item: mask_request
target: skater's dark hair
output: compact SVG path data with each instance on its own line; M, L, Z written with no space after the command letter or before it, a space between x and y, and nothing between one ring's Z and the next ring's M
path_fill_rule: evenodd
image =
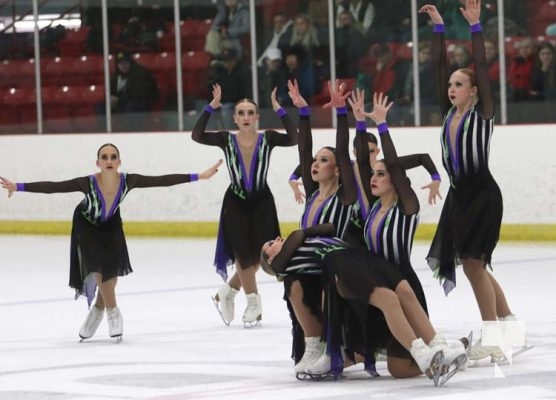
M100 157L100 153L102 149L109 146L114 148L115 149L119 159L120 155L120 153L118 147L111 143L106 143L101 146L100 147L97 152L97 159L101 158Z
M268 261L269 261L269 256L263 248L261 251L260 263L263 270L264 271L270 275L275 276L276 276L276 273L272 268Z

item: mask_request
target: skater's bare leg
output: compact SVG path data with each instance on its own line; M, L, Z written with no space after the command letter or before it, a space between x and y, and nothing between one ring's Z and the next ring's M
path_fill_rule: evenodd
M487 274L492 285L495 293L496 303L496 312L498 317L505 317L512 314L508 304L504 293L501 287L495 278L491 273L487 271Z
M257 264L247 268L243 268L239 265L233 278L229 281L232 282L237 274L240 285L239 287L243 287L244 293L247 294L254 293L258 293L257 289L256 274L260 266ZM237 287L229 283L230 286L237 289Z
M472 287L481 315L482 321L497 321L497 312L496 293L492 281L484 267L484 261L473 259L467 259L463 260L463 269Z
M408 282L404 280L399 283L395 290L395 292L399 299L403 312L417 337L420 337L428 344L436 334L436 333L429 319L410 286Z
M97 282L98 290L97 300L96 305L100 307L99 298L105 308L112 308L117 306L116 299L115 289L117 282L117 277L112 278L102 283L102 274L98 273L95 273L95 277Z
M305 337L315 337L321 335L321 325L316 316L311 313L310 309L303 301L303 289L299 281L294 281L292 284L289 299L299 323L303 330Z

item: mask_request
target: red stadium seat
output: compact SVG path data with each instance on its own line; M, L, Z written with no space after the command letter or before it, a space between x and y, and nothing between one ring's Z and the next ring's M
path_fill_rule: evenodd
M184 71L199 71L208 69L212 57L210 53L203 51L190 51L183 54L182 59L182 66Z

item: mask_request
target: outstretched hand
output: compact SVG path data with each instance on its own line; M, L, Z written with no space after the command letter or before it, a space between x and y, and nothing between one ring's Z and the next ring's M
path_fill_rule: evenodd
M428 203L431 205L436 205L436 198L442 199L442 197L439 190L440 186L440 181L438 180L433 180L432 182L426 185L421 187L421 189L429 189Z
M14 192L17 191L17 187L16 184L5 178L1 177L0 178L0 183L2 187L3 188L7 190L8 190L8 197L11 197Z
M364 113L364 115L372 120L377 126L381 123L386 122L386 117L388 112L394 103L392 102L388 102L388 96L383 94L382 92L380 93L375 92L373 95L373 111L369 113Z
M273 111L277 112L276 111L281 108L281 106L278 101L276 95L277 91L277 87L276 87L272 90L271 95L271 102L273 110Z
M219 84L214 84L212 88L212 94L213 98L211 102L209 103L212 108L216 109L220 108L222 104L221 101L222 92L221 87Z
M221 158L220 160L212 166L206 170L200 173L199 174L198 176L200 180L203 179L208 179L215 175L218 171L218 168L222 165L223 161Z
M352 109L353 114L356 121L365 121L364 104L364 99L365 91L358 88L356 90L352 91L351 96L348 98L348 102Z
M305 196L305 194L299 188L303 186L302 182L300 182L296 180L291 180L288 182L293 192L295 200L298 204L303 204Z
M305 99L304 99L300 93L298 84L297 80L289 80L288 83L288 93L292 101L292 104L298 108L306 107L309 105L308 104Z
M466 0L465 4L465 8L460 7L460 11L463 16L468 22L471 25L473 25L480 22L480 16L481 0Z
M328 87L330 95L330 101L322 106L325 108L330 108L334 107L335 108L344 107L346 103L346 100L349 96L351 92L349 91L345 93L344 92L346 88L346 84L336 79L333 86L332 81L328 81Z
M424 13L428 14L431 20L434 24L443 24L443 20L442 17L438 11L436 7L437 6L427 4L420 8L418 12L420 13Z

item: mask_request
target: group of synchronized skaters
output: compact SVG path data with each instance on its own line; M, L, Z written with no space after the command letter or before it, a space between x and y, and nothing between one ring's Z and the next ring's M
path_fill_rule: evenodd
M418 12L428 14L434 25L433 54L444 120L441 137L443 163L449 178L449 187L427 261L447 293L455 287L455 267L460 263L472 287L482 320L482 337L473 344L460 339L449 342L430 323L424 290L411 264L411 249L419 217L419 202L405 171L422 165L429 173L432 181L421 188L429 190L429 204L435 204L440 195L440 175L428 154L398 155L388 130L387 115L393 104L381 93L374 93L372 112L365 112L365 93L358 89L348 93L340 82L329 82L330 101L323 107L337 109L336 146L324 146L313 155L309 106L294 81L288 82L289 94L300 115L297 127L276 99L276 89L271 94L272 107L282 121L286 134L271 130L257 132L259 109L250 98L236 103L233 116L238 132L209 132L205 130L213 112L221 106L221 87L214 84L210 101L192 130L193 141L222 148L231 181L222 203L214 265L226 283L219 287L213 299L224 322L228 325L234 320L234 299L242 287L248 303L241 319L247 328L261 323L262 301L257 289L256 274L260 266L284 284L284 296L292 323L292 357L297 378L339 377L346 366L362 362L367 373L376 375L376 354L385 353L389 373L396 378L413 377L423 373L441 385L471 359L504 358L503 348L483 342L483 337L501 337L499 321L515 321L501 287L488 269L499 235L502 216L502 194L488 167L490 137L493 132L494 104L488 78L480 19L480 0L467 0L460 12L469 23L474 70L462 68L448 76L443 19L434 5L424 5ZM82 192L86 195L74 211L71 236L70 287L88 299L89 312L78 334L82 341L93 337L106 312L110 337L122 338L124 322L115 297L118 277L132 273L119 208L126 194L133 188L169 186L213 177L223 160L200 173L151 176L118 172L121 162L119 149L110 142L99 147L96 163L101 172L61 182L16 183L0 178L10 197L16 191L44 193ZM282 239L274 199L267 182L271 152L275 146L298 146L299 166L290 179L298 202L305 196L305 205L299 229ZM356 161L351 161L349 151L348 103L356 121L355 147ZM375 123L380 139L380 150L376 136L366 130L368 118ZM235 263L235 274L228 279L227 268ZM296 179L300 178L305 193L299 192Z

